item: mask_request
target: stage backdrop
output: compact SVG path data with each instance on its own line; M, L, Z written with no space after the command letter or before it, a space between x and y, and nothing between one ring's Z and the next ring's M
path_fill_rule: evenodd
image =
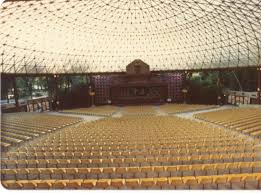
M183 100L182 92L181 91L183 87L184 77L184 73L175 72L171 73L167 72L157 73L153 73L152 71L152 76L156 76L160 78L160 80L161 80L167 83L168 87L167 92L167 97L171 99L173 103L176 102L182 102ZM108 104L108 101L111 100L110 95L110 87L113 85L113 81L118 78L119 75L94 75L96 76L92 76L92 80L95 87L95 104L97 105L101 105Z

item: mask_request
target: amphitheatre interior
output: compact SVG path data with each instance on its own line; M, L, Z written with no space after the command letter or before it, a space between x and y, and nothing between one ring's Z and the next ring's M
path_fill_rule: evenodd
M0 54L1 98L1 187L10 190L98 189L115 190L231 190L261 190L261 36L261 0L79 0L6 0L0 6Z

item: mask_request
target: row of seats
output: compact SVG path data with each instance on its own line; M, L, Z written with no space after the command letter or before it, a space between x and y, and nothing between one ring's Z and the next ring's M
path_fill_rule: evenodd
M104 151L125 150L130 149L141 150L148 149L146 150L155 149L164 149L168 148L171 149L176 148L180 149L185 148L198 148L198 149L210 147L209 148L220 146L228 147L235 146L253 146L258 143L254 142L256 141L247 142L233 138L227 137L229 138L225 137L222 139L211 138L207 140L203 139L195 140L185 139L176 141L172 141L176 139L159 140L160 144L156 144L151 140L147 140L143 142L133 142L120 141L116 144L112 141L102 141L90 140L84 141L79 139L79 141L73 140L66 140L66 144L61 141L65 141L65 139L61 139L44 141L42 144L38 144L34 145L30 144L27 146L18 148L18 151L24 152L25 151L46 151L50 150L57 151L69 151L69 149L76 150L74 149L78 148L82 151L89 151L93 150ZM92 146L88 146L91 142Z
M83 145L79 144L72 145L71 147L64 144L60 145L58 144L54 144L50 143L52 147L45 146L41 147L36 147L20 148L18 152L28 152L39 153L47 151L47 155L52 154L52 152L83 152L87 153L87 152L95 154L104 155L112 155L116 154L124 156L125 155L129 156L130 155L139 155L147 154L155 154L155 155L163 153L164 154L174 155L179 154L199 154L219 152L224 152L247 151L259 151L261 147L254 144L249 143L235 144L230 143L229 145L218 143L215 147L215 144L209 143L205 143L193 145L184 144L177 147L173 146L167 147L167 145L157 146L138 146L133 145L119 146L95 146L91 147L83 143ZM15 152L11 152L8 154L16 154ZM8 155L7 153L3 155Z
M152 144L154 139L156 138L156 135L145 138L144 137L142 141L140 137L134 141L129 140L127 141L120 138L118 137L120 136L115 136L115 138L108 139L107 140L105 135L99 134L101 135L91 135L91 133L88 139L87 136L89 135L84 134L81 136L73 136L69 137L70 133L77 133L66 130L64 131L66 136L60 135L59 134L61 133L57 133L57 135L51 136L50 137L43 140L43 145L40 146L43 146L49 143L57 143L57 144L62 142L75 143L81 144L82 143L96 143L96 145L102 144L107 145L114 145L117 141L117 144L122 145L126 145L130 144L135 145L146 144L144 145ZM164 131L160 134L160 135L158 139L159 140L159 144L164 143L173 144L171 143L178 144L190 143L199 142L197 143L206 142L216 142L225 141L229 142L229 140L235 140L237 135L233 135L225 133L224 134L212 133L208 134L202 133L197 135L192 138L188 135L176 134L176 136L165 136ZM238 141L243 141L239 137ZM153 143L158 146L159 146L158 143Z
M104 106L99 106L86 108L82 108L70 109L60 111L63 113L77 114L84 115L101 116L111 116L117 111L117 107L115 106L106 105Z
M218 106L211 105L207 105L191 104L165 104L160 106L160 110L166 113L171 114L178 113L182 113L194 111L203 110L209 109L217 107Z
M84 132L81 136L69 136L72 134L76 134L80 133L84 129L80 129L77 131L73 131L73 128L69 130L64 130L64 134L58 133L47 138L43 140L43 143L50 143L50 142L54 143L67 142L72 143L76 142L80 143L84 142L89 143L96 143L98 144L107 143L115 144L117 141L117 144L146 144L153 143L153 140L158 139L160 143L171 143L173 141L179 144L179 142L187 143L192 142L197 142L195 141L201 142L214 141L218 142L223 140L236 139L237 134L232 134L228 132L220 133L218 131L207 129L208 133L203 132L196 134L192 139L190 135L192 132L181 131L177 130L176 136L167 135L167 131L162 130L162 133L144 137L139 137L134 141L130 140L125 140L119 136L119 132L112 132L112 135L116 135L114 139L103 132L96 134L91 133L90 131L86 131L86 135ZM89 130L92 127L88 126L82 125L86 130ZM135 138L132 136L128 136L128 139ZM126 131L124 137L130 131ZM207 128L204 125L203 128ZM172 132L169 133L172 134Z
M165 149L167 150L154 149L148 150L144 149L143 151L139 150L135 151L133 148L133 151L129 150L128 151L124 150L106 151L99 150L87 151L79 151L79 149L72 149L67 148L67 152L60 148L60 151L52 151L52 149L48 152L43 151L44 147L39 151L34 152L32 151L28 153L26 152L16 152L3 155L3 158L12 159L61 159L80 158L84 159L85 158L101 158L105 159L112 158L131 158L129 157L137 158L141 158L151 156L155 157L156 156L167 157L167 156L171 157L186 156L191 157L208 155L217 154L248 153L257 151L255 150L260 150L260 146L253 147L249 146L243 147L245 146L234 146L236 147L230 146L232 147L208 148L204 148L198 149L194 148L186 149L188 148L178 149Z
M86 108L68 109L60 111L63 113L69 113L87 115L93 115L110 116L118 110L115 106L106 105L104 106L92 107ZM167 113L176 113L193 111L198 110L208 109L216 107L217 106L212 105L208 105L188 104L164 104L166 105L161 105L160 108L161 110ZM141 105L139 106L126 106L122 108L123 115L127 116L128 115L152 115L156 113L155 108L154 106L146 105Z
M261 108L234 108L232 109L228 109L219 111L204 113L202 113L195 115L195 117L204 120L218 124L219 124L226 127L243 133L257 138L261 137Z
M10 147L19 145L24 142L32 139L41 135L55 131L63 127L68 126L75 123L81 120L78 118L67 117L61 116L57 116L39 113L9 113L2 115L1 128L1 147L4 152Z
M136 178L145 177L149 178L154 177L194 176L207 175L221 175L225 174L252 173L257 173L261 172L261 162L236 162L232 163L227 163L205 164L182 165L168 166L152 166L130 167L108 167L86 168L31 168L9 169L1 169L1 179L6 180L14 179L19 180L48 179L75 179L82 178L86 179L91 178L95 178L100 179L105 178L109 178L113 179L118 178Z
M154 106L148 105L145 106L141 105L139 106L127 106L123 107L122 114L125 116L133 116L150 115L154 115L156 114L156 110Z
M78 158L72 159L32 159L28 160L24 159L16 160L2 160L1 167L4 169L22 168L33 167L37 168L48 167L55 167L59 168L68 167L113 167L146 166L169 165L188 164L209 163L232 162L243 162L256 161L260 161L261 159L260 155L256 153L237 153L233 154L215 154L200 156L194 156L162 157L157 157L135 158L128 158L96 159L82 159L84 158L76 159Z
M7 180L2 182L3 186L9 189L225 189L223 188L232 189L260 189L261 173L255 173L251 174L247 173L241 174L216 175L206 176L196 176L174 177L147 178L129 179L77 179L69 180L71 179L63 180Z
M50 144L55 147L58 146L62 146L67 144L71 144L75 146L84 146L86 150L90 149L91 147L88 147L91 143L94 147L91 149L95 149L98 146L103 146L99 149L104 149L109 148L114 149L119 147L119 149L127 147L128 148L132 148L136 147L140 149L148 147L153 147L164 148L165 146L170 148L177 147L191 146L195 147L200 145L202 142L203 146L208 144L211 146L213 146L209 144L222 144L229 145L233 143L235 145L239 145L250 144L250 142L235 142L237 137L229 137L225 135L218 135L214 137L210 136L203 135L200 137L196 136L192 139L179 137L167 138L160 137L157 144L153 143L156 137L151 138L142 140L143 139L138 139L132 142L131 140L125 141L117 137L111 140L105 138L105 136L100 138L98 137L92 138L91 136L88 140L87 136L83 135L81 138L75 137L70 138L58 137L54 136L53 138L42 140L42 145L39 146L43 147L50 146ZM30 147L36 147L40 145L30 143ZM195 143L195 145L192 144Z

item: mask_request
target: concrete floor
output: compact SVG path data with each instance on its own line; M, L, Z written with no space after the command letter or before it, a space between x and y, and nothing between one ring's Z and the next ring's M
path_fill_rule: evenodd
M97 120L107 118L104 116L95 116L85 115L71 114L67 113L51 112L46 112L46 114L55 115L63 116L76 117L81 118L84 120L82 121L88 122Z

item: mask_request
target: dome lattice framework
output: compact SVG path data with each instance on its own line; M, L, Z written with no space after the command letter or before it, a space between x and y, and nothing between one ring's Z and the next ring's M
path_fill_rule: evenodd
M255 0L23 0L9 0L2 4L0 10L0 54L1 72L8 73L58 73L107 72L118 72L125 71L126 65L136 59L140 59L150 65L151 70L179 70L220 68L254 66L260 65L261 29L261 0Z

